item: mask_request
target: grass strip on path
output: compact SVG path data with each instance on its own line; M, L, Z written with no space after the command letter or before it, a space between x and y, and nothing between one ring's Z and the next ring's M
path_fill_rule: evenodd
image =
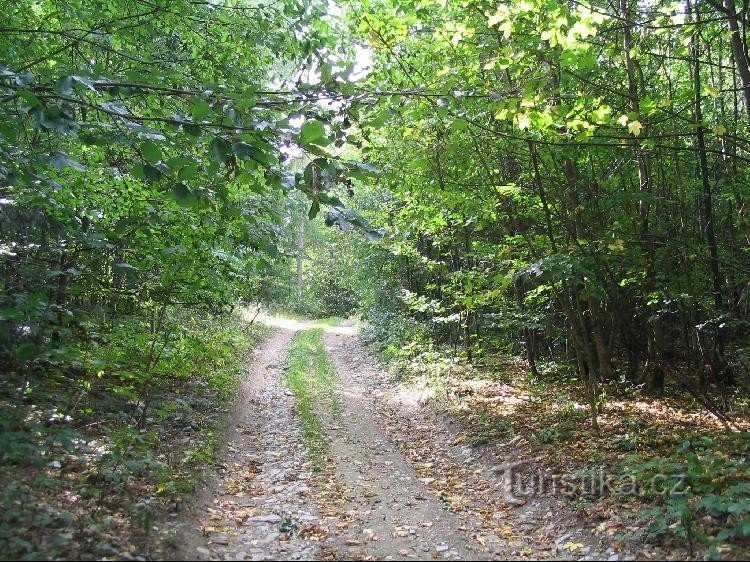
M297 397L297 409L301 420L303 439L309 451L314 471L321 471L325 468L328 446L324 428L319 416L329 410L336 417L340 416L342 409L339 391L339 379L325 348L323 341L324 328L318 326L299 331L294 338L291 346L288 366L284 376L283 382Z

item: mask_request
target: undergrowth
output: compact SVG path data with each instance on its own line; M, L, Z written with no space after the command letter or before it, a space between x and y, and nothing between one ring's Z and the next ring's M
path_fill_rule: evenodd
M140 319L123 322L76 352L74 360L54 364L37 362L30 371L12 373L0 393L0 551L3 559L120 557L145 549L155 520L180 507L185 494L193 492L205 464L212 461L226 417L227 408L244 369L246 355L268 329L244 324L237 316L201 317L188 314L176 314L165 317L158 332Z
M730 453L725 452L726 442L723 447L708 435L682 441L670 456L658 456L645 460L639 455L632 455L624 469L624 477L639 488L645 500L654 506L640 512L650 523L642 534L651 537L675 537L688 543L691 557L700 546L708 549L707 555L712 559L720 559L735 546L744 547L746 555L750 548L750 448L749 435L746 433L730 437Z
M435 408L453 417L462 429L456 441L496 448L499 455L552 471L567 486L560 486L555 494L592 520L604 520L602 531L616 544L630 541L684 551L680 556L733 559L750 553L750 473L747 425L739 414L733 419L746 433L727 433L715 418L687 398L672 395L650 396L638 389L626 388L617 380L600 388L600 433L592 430L582 390L570 366L562 362L539 363L538 376L531 376L524 361L504 354L486 352L478 367L453 358L449 349L433 344L425 327L396 314L381 313L363 330L363 337L380 359L398 377L420 391Z

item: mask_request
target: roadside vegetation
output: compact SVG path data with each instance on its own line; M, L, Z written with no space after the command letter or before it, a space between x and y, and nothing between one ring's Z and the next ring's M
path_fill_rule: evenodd
M107 336L117 340L116 347L100 345L87 350L87 362L95 372L82 379L78 373L31 371L11 376L0 393L0 446L3 464L0 473L0 550L3 559L23 559L125 557L147 554L156 557L165 544L150 544L151 529L166 524L168 513L179 512L185 497L195 492L222 441L228 407L245 368L248 352L268 330L258 326L249 327L239 316L213 319L182 314L165 322L158 334L151 334L147 325L126 324ZM147 364L149 377L134 377L134 373L144 372ZM160 352L150 355L154 340ZM169 346L163 346L164 334L169 334Z

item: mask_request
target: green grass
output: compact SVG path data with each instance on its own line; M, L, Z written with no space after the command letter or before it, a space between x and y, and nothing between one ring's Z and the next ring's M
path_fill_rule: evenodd
M340 317L332 316L334 317L329 317L323 318L316 320L316 326L329 327L334 327L341 323L344 319Z
M330 408L336 418L341 415L342 406L338 389L339 380L322 341L323 331L322 326L300 331L294 338L290 351L289 362L284 378L284 383L297 397L297 409L300 415L304 442L309 451L314 470L321 471L325 468L328 448L325 432L319 416L325 410Z

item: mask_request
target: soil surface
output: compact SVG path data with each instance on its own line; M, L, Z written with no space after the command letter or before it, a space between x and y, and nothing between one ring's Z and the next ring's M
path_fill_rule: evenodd
M296 417L294 396L280 384L285 359L294 331L281 329L277 331L258 347L251 358L248 375L242 385L238 399L231 414L224 459L193 507L194 518L185 534L178 558L189 560L306 560L316 557L320 544L305 537L304 527L318 520L314 493L311 488L312 471L301 437Z
M319 411L329 444L327 468L322 473L313 471L300 431L294 396L281 382L287 353L295 332L308 325L287 323L257 348L231 417L224 459L193 504L192 517L184 526L177 558L210 560L351 559L371 560L574 559L624 560L633 558L592 536L591 531L561 500L543 495L517 496L501 468L503 461L462 443L448 421L435 416L407 387L400 386L381 370L357 339L355 328L347 324L325 330L324 342L340 379L340 411Z
M445 510L442 500L429 492L425 480L421 480L414 467L380 428L376 389L382 380L382 373L373 367L363 349L349 345L355 339L352 327L330 328L325 337L325 343L341 380L343 411L340 421L330 420L328 426L331 442L333 480L343 486L351 521L342 531L332 535L330 541L345 559L435 559L480 559L484 557L475 547L456 515Z

